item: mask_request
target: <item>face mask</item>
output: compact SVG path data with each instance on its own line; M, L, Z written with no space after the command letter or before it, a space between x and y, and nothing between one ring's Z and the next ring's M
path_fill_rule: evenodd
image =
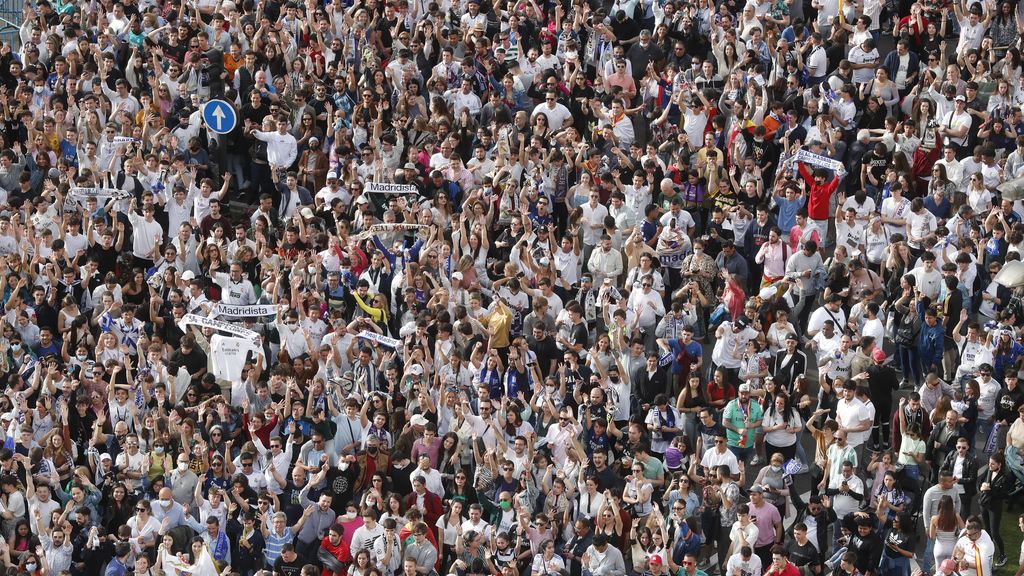
M617 376L610 376L610 381L613 383L618 383L619 381L619 377Z
M316 267L312 266L308 266L310 267L307 267L307 270L310 275L314 275L316 272Z
M378 448L374 446L368 446L366 450L368 454L374 455L378 452Z
M34 86L33 89L34 93L39 94L43 92L44 87L42 86Z
M11 349L16 352L21 350L22 345L20 343L16 343L11 345Z
M33 563L28 563L25 565L26 571L30 572L34 572L37 568L37 564Z
M510 510L512 506L511 502L507 501L502 501L500 504L501 509L505 511L506 511Z
M164 453L164 449L162 446L158 446L154 448L154 452L159 455Z
M776 472L777 472L781 471L782 467L778 465L771 465L770 467L771 471Z
M183 472L187 470L188 468L188 464L186 463L178 463L177 468L179 471Z
M160 501L161 505L165 508L169 508L172 504L172 500L170 499L161 499Z

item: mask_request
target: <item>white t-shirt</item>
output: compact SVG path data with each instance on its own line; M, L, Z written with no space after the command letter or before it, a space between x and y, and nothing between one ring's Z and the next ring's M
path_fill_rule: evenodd
M870 420L871 416L867 407L863 402L855 398L851 402L844 399L839 401L836 408L837 421L842 427L849 428L856 427L866 420ZM861 432L849 432L847 441L850 446L856 448L866 440L870 434L870 428Z

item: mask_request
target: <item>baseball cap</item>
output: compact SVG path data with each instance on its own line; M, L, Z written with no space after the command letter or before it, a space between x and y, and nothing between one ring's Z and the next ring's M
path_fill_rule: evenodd
M749 384L743 384L739 386L738 391L740 393L749 393L751 392L751 388Z
M954 99L954 101L961 101L965 102L966 100L965 96L961 95L957 95Z
M880 348L876 348L872 353L872 359L877 362L884 362L887 357L886 353Z
M660 554L654 554L649 558L649 563L652 565L661 565L664 563Z

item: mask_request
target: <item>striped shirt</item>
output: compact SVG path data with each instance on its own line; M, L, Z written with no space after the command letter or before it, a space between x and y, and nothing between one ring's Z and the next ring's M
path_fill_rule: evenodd
M286 527L282 536L278 536L272 528L267 534L265 539L266 543L264 550L265 561L268 566L272 566L280 556L284 545L293 543L294 539L294 535L290 527Z

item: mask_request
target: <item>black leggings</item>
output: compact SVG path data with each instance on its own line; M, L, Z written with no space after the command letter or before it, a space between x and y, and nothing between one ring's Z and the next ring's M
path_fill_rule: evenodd
M1000 526L1003 510L1004 501L994 501L988 506L981 507L981 515L984 528L988 531L994 542L996 547L995 559L999 559L1005 556L1004 543L1000 531Z

